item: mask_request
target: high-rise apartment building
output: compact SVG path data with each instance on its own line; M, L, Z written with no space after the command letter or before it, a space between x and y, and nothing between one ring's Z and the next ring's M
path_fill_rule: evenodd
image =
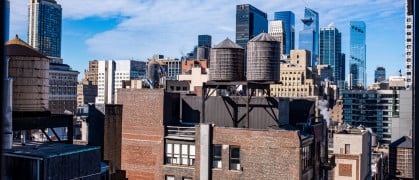
M317 64L318 64L317 60L319 53L319 14L315 11L311 9L307 8L305 8L304 18L300 20L304 23L304 28L299 34L299 49L303 49L308 50L311 52L311 65L313 68Z
M57 58L61 58L61 40L62 18L62 10L61 6L54 0L30 0L29 7L29 12L28 43L33 47L44 55Z
M123 81L127 80L131 80L140 79L141 74L144 74L145 70L145 62L130 60L116 60L118 61L111 60L106 61L98 61L97 67L98 77L98 82L97 86L98 90L97 96L95 100L96 104L114 104L116 101L115 94L117 93L117 89L122 88L123 84Z
M263 32L268 32L268 25L267 14L260 10L249 4L236 5L236 43L245 49L245 57L246 55L247 42L251 39L255 37L259 34ZM245 58L244 68L244 72L248 71L247 70L247 58Z
M289 55L290 54L290 50L295 49L295 16L293 12L291 11L281 11L279 12L275 12L274 15L274 20L279 20L283 22L284 34L285 44L285 48L284 53Z
M366 84L367 80L366 79L366 26L365 22L361 21L350 21L350 42L349 49L350 47L349 62L349 73L350 78L349 81L351 89L362 88L364 89L367 85Z
M345 60L342 53L341 46L341 34L338 29L331 25L329 26L320 28L320 47L319 60L320 60L319 64L326 65L330 65L333 71L333 80L336 85L340 81L344 81L345 79Z
M280 20L269 21L269 29L268 31L269 35L270 35L278 41L280 42L280 48L279 50L280 54L280 58L284 53L285 55L285 40L284 23Z
M383 67L377 67L376 71L375 69L374 77L374 81L375 83L377 82L381 82L385 80L386 80L386 75L385 68Z
M413 67L413 52L414 54L413 47L413 35L414 31L413 24L413 0L406 0L406 4L405 11L406 11L405 18L405 28L405 51L406 55L405 59L406 71L406 88L410 89L412 85Z
M404 87L404 83L400 86L397 82L389 82L389 88L374 90L353 90L343 91L343 112L344 122L345 122L353 126L357 126L362 125L371 128L377 135L379 141L383 144L387 145L401 137L407 135L411 132L411 127L412 119L408 117L412 114L411 98L412 100L411 91L401 90L395 90L402 86Z

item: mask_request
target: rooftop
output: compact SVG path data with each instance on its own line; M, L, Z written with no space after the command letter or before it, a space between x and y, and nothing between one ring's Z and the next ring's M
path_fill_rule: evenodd
M227 38L221 42L213 47L215 49L225 49L229 48L234 49L244 49L241 46L235 43L228 38Z
M5 43L5 47L6 51L5 52L6 56L17 56L34 57L47 58L47 57L36 50L18 37L18 35L15 35L17 36L13 39Z
M23 156L37 158L50 158L72 154L76 154L82 152L83 152L100 149L100 147L89 146L69 144L59 143L46 143L34 142L30 142L29 144L23 145L19 143L14 143L12 149L10 150L5 150L5 156Z
M390 147L401 148L411 148L409 149L413 148L412 138L408 136L404 136L399 139L395 141L389 145Z

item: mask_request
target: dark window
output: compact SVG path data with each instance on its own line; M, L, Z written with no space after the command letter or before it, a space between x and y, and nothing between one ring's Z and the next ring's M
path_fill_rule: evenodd
M240 170L240 147L238 146L230 146L230 170Z
M215 168L222 168L222 145L213 145L213 163L212 167Z

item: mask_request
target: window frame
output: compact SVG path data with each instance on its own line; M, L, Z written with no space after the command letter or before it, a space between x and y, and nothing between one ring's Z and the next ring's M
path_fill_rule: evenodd
M241 170L240 155L240 146L230 146L229 151L229 169L232 170ZM232 152L235 150L238 149L237 153L238 157L234 157L232 156L236 153Z
M213 159L212 168L218 169L222 169L222 145L220 144L214 144L212 150L212 155ZM216 151L217 153L217 148L219 148L219 153L221 154L217 155Z

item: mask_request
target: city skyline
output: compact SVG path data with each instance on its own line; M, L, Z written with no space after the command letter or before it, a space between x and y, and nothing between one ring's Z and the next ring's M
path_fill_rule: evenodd
M219 1L185 2L177 2L176 6L171 2L162 1L154 2L120 1L116 4L112 1L98 1L88 2L83 6L79 6L82 1L58 1L63 9L63 25L62 56L65 61L77 70L82 72L88 65L89 60L98 59L102 60L109 59L134 59L143 61L155 54L163 54L167 57L177 58L193 49L198 34L207 34L213 36L213 45L228 37L235 40L235 9L237 4L245 4L250 2L243 1L223 3ZM306 4L302 1L289 3L284 1L277 2L259 1L249 3L268 14L268 20L274 20L274 12L283 11L294 11L296 20L295 31L302 31L302 23L298 20L303 17L305 5L319 13L320 27L324 27L333 22L335 26L342 31L342 47L343 53L348 54L349 50L349 20L364 20L368 26L367 45L367 73L368 85L373 81L374 70L378 66L386 67L388 75L396 75L401 68L404 74L404 2L385 1L379 2L360 1L356 2L344 2L337 6L332 0ZM17 34L25 40L27 32L27 2L12 1L11 6L11 27L10 36ZM388 21L392 21L392 26L388 26ZM298 48L298 36L295 41ZM394 61L401 62L394 65ZM384 48L386 53L382 53Z

